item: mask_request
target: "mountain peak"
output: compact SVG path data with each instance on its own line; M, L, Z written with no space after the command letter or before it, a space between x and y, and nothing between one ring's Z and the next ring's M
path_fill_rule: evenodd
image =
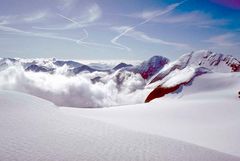
M186 65L195 66L204 67L216 72L231 72L238 71L240 68L240 60L236 58L231 55L225 55L221 53L217 53L209 50L198 50L200 51L191 52L190 54L186 54L181 57L182 61L185 57L186 58L186 62L185 60Z
M122 62L120 63L113 68L113 70L116 70L127 67L132 67L134 65L128 64Z
M145 79L147 79L151 77L159 71L167 64L169 63L169 59L165 57L161 56L154 56L152 57L146 61L145 61L138 66L137 72L141 74L141 76Z

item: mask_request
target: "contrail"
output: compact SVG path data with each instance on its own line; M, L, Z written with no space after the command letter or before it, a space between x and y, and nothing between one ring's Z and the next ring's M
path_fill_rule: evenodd
M67 17L61 14L56 14L61 17L62 17L62 18L67 20L73 23L80 24L78 22L73 20L73 19Z
M29 36L34 37L39 37L43 38L52 39L68 41L73 42L80 45L85 46L92 46L99 47L108 48L123 49L117 46L101 44L93 42L85 42L80 39L80 40L68 37L54 35L50 33L39 33L28 31L26 31L19 29L11 27L4 26L0 25L0 31L8 32L12 34L19 35ZM88 36L88 34L86 30L84 31L86 35L84 38L81 39L86 39Z
M88 42L82 41L86 39L87 39L89 34L88 33L86 29L83 29L84 34L85 32L85 37L82 38L78 40L76 40L76 43L84 46L90 46L88 45L92 46L101 47L109 48L113 48L122 49L122 48L114 46L102 44L97 43L93 42ZM59 16L79 26L83 24L80 24L80 23L76 21L61 14L58 14Z
M178 3L172 4L166 7L166 9L162 11L159 11L157 12L147 19L137 24L126 29L121 33L117 36L112 39L111 42L113 44L123 48L127 50L128 51L132 50L128 47L121 44L117 42L119 39L130 31L135 29L135 28L145 24L150 21L156 17L166 14L170 12L187 1L188 0L184 0L184 1Z
M82 41L88 38L88 34L89 35L86 29L83 29L83 31L85 35L86 36L80 39Z
M66 20L71 22L71 25L63 26L65 27L60 27L56 28L55 26L55 28L47 27L36 27L38 26L31 27L35 29L46 30L64 30L72 28L80 28L84 26L84 24L82 24L74 20L63 15L58 13L57 15L62 18Z

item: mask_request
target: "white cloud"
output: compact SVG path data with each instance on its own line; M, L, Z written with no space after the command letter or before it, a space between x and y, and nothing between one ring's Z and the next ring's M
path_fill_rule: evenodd
M129 32L142 25L143 25L157 17L164 15L171 12L176 8L184 3L186 1L183 1L179 3L175 3L168 6L162 10L157 10L159 11L153 12L148 14L145 20L133 26L130 26L128 27L118 35L111 40L111 43L115 45L123 48L127 50L128 51L132 50L128 47L124 45L119 43L118 40Z
M239 42L235 42L231 39L235 37L236 36L232 33L226 33L224 34L223 34L211 37L208 39L203 41L211 44L212 44L216 46L228 47L232 47L238 45L240 45L240 43Z
M1 16L0 18L0 25L5 25L9 24L9 21L5 20L1 20Z
M112 39L111 42L113 44L120 47L121 48L122 48L128 51L131 51L131 49L125 45L122 44L117 41L128 32L132 30L132 27L127 27L129 28L125 28L127 29L122 32L117 36Z
M145 94L143 91L143 87L145 83L140 75L128 72L122 73L119 77L115 76L120 73L115 73L111 75L104 73L95 72L93 73L85 73L74 76L67 76L63 74L66 70L66 66L65 69L59 69L59 71L54 74L27 72L20 66L14 65L0 72L0 89L7 89L19 91L31 94L51 101L58 105L64 106L83 107L99 107L117 105L129 104L136 103L140 103L144 102ZM104 77L102 81L94 84L90 80L98 76ZM120 86L118 83L118 78L124 80Z
M93 25L95 25L94 22L98 20L101 17L102 13L101 9L96 3L94 4L93 4L82 12L80 17L68 17L62 14L56 14L60 17L66 20L71 23L69 23L65 24L58 27L49 27L51 26L45 27L33 26L34 29L45 30L69 30L73 29L82 28Z
M91 25L91 23L95 22L96 21L101 17L102 13L101 9L96 3L94 4L93 4L82 13L81 12L81 16L76 18L77 17L73 18L69 18L60 14L57 14L61 17L73 23L75 25L69 26L69 29L74 28L78 28L78 27L80 28L85 27Z
M127 36L135 39L136 40L142 41L148 43L153 43L163 45L173 46L179 48L189 49L190 47L186 44L174 42L168 41L163 40L158 38L154 38L149 36L143 32L134 30L132 28L132 30L125 34L125 36ZM120 33L121 33L130 27L126 26L122 26L120 27L113 27L112 29Z
M84 36L81 38L77 39L69 37L61 36L57 35L53 33L43 32L36 32L26 31L19 29L11 27L0 25L0 31L9 32L9 33L14 34L25 36L37 37L51 39L61 40L73 42L80 45L85 46L92 46L102 48L109 48L122 49L120 48L115 46L104 44L92 42L86 42L82 40L85 40L88 36L88 34L86 30L85 29L83 30Z
M0 16L0 25L10 25L17 24L28 23L32 23L37 21L42 20L50 16L50 13L44 10L40 11L37 11L32 13L19 15L14 15Z
M1 25L6 25L14 22L14 23L19 20L19 16L13 15L10 16L10 15L6 16L0 16L0 19Z
M0 31L9 32L12 34L17 34L25 36L40 37L45 38L56 39L70 41L77 42L80 40L70 38L68 37L58 36L52 33L48 33L36 32L26 31L12 27L11 27L0 25Z
M85 35L85 36L80 39L80 42L82 42L88 38L89 36L89 35L86 29L83 29L83 31Z
M57 7L59 10L68 10L72 9L77 1L78 0L57 0L59 4Z
M89 8L88 8L86 13L84 14L86 15L83 15L80 21L82 23L89 23L93 22L97 20L101 17L102 13L101 9L96 3L94 4Z
M49 13L45 11L40 11L38 12L37 12L33 14L23 17L23 20L27 22L31 22L40 20L47 17Z
M163 16L152 19L151 21L156 23L169 24L180 24L180 23L184 25L192 25L198 27L209 27L219 25L224 25L229 22L225 19L214 19L209 15L205 13L198 11L191 11L193 12L185 13L177 13L179 14L174 13L166 14ZM131 15L128 15L128 17L132 17L144 20L146 20L153 15L159 12L162 12L161 8L160 10L155 10L145 11L140 13L136 13Z
M28 33L23 31L22 30L11 27L0 25L0 31L10 32L17 33Z
M28 15L16 15L4 16L0 16L0 31L3 31L8 33L20 35L25 36L38 37L43 38L54 39L59 40L70 41L83 46L92 46L102 48L108 48L123 49L119 47L112 45L104 44L93 42L88 42L84 41L88 38L89 32L88 34L87 30L83 28L92 25L97 25L93 23L98 20L101 17L102 13L101 8L95 3L88 7L81 13L81 17L76 17L70 18L61 14L55 14L55 17L52 13L45 11L38 11ZM73 29L82 28L83 37L82 37L78 39L64 36L59 36L59 34L55 33L43 32L29 31L23 29L19 29L13 26L18 23L29 23L33 22L47 18L47 17L52 18L60 17L68 22L67 24L62 25L58 27L41 27L33 26L32 29L47 30L56 31L56 32L60 30L69 30ZM75 1L76 0L60 0L63 4L63 6L67 6L74 5Z

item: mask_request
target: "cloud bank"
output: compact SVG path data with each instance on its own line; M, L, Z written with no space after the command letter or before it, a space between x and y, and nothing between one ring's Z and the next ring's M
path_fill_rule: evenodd
M91 73L85 72L75 75L69 75L67 71L68 71L69 67L65 65L57 68L55 72L51 74L49 73L39 72L25 71L22 65L10 65L5 69L1 69L0 74L0 89L14 90L30 94L50 101L54 103L59 106L82 107L103 107L121 105L129 104L142 103L147 94L144 90L145 82L139 74L135 74L131 72L125 71L123 72L117 71L111 74L104 72L95 72ZM101 80L94 82L94 78L101 78Z

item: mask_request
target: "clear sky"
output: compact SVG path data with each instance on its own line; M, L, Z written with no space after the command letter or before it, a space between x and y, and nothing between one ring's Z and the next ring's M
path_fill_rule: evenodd
M169 0L1 0L0 11L0 57L12 57L35 58L54 57L68 59L146 59L154 55L163 55L171 59L174 59L183 54L192 50L207 49L237 56L240 57L240 0L187 0L183 1Z

